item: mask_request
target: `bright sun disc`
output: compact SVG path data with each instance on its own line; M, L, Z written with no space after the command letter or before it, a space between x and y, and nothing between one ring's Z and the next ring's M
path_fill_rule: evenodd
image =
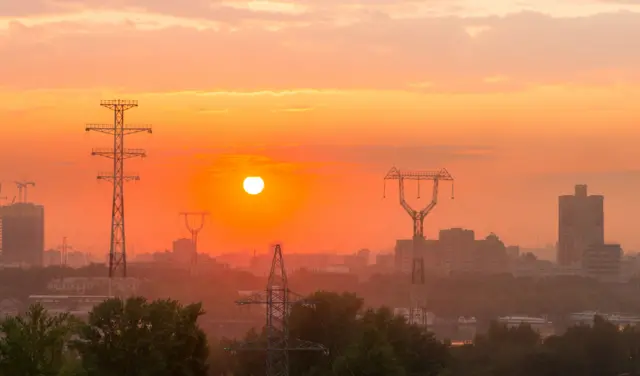
M260 177L246 177L243 183L243 187L246 193L250 194L251 195L256 195L262 192L264 188L264 182L262 178Z

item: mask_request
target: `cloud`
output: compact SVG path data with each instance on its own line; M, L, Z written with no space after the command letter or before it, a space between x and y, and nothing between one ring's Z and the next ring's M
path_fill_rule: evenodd
M384 174L388 168L394 165L402 169L423 169L427 168L438 169L451 162L460 161L489 160L499 155L501 150L491 146L483 145L427 145L401 146L378 144L380 145L351 145L347 146L337 145L271 145L267 148L259 145L240 147L212 148L166 151L162 151L154 157L171 159L180 158L197 159L205 164L211 159L222 161L219 166L234 164L260 166L271 163L275 160L286 160L296 166L319 173L334 173L342 171L342 167L349 167L349 171L353 171L353 167L357 167L358 171ZM417 162L421 163L428 160L428 166L416 165Z
M233 92L280 91L301 88L334 90L355 89L414 90L449 93L468 92L495 92L519 90L534 85L639 83L640 49L636 48L636 36L640 35L640 13L624 12L575 18L556 18L536 13L528 12L500 17L465 18L457 17L364 21L341 26L322 22L291 26L272 31L259 27L247 27L198 30L190 27L178 26L156 30L139 30L135 23L97 24L62 22L28 26L14 21L4 33L0 32L0 55L12 57L0 60L1 85L14 89L57 88L118 88L131 91L225 90ZM481 26L483 31L472 36L467 30ZM496 77L509 78L496 81Z

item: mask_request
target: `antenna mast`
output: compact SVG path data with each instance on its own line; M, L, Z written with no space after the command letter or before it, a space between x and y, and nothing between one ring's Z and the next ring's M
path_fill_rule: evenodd
M425 238L424 235L424 219L433 209L436 205L438 201L439 181L453 181L453 178L445 168L435 171L401 171L395 167L392 167L384 178L385 185L383 195L386 196L386 180L398 180L399 186L399 201L401 205L413 220L412 261L410 298L411 304L409 316L409 323L426 326L426 302L419 297L423 294L422 287L425 282L424 268L425 269L422 250ZM416 180L418 184L418 198L420 198L420 180L433 181L432 199L430 203L420 210L413 209L407 202L405 198L405 180ZM453 182L452 189L451 198L454 199Z
M95 131L113 136L113 149L92 149L92 155L102 156L113 160L113 171L109 173L99 174L97 178L111 182L113 186L112 212L109 256L109 277L113 278L117 273L123 277L127 277L124 198L124 182L140 180L138 175L124 175L124 160L136 157L146 157L146 152L142 149L125 149L124 144L125 136L142 132L153 133L150 126L124 126L124 112L138 106L138 102L133 100L102 100L100 105L114 112L114 124L90 124L86 126L86 131Z

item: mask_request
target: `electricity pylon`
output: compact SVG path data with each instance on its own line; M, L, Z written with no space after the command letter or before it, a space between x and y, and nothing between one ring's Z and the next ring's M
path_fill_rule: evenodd
M86 126L86 131L95 131L113 136L113 149L92 149L92 155L102 156L113 160L113 172L98 175L97 179L110 181L113 186L112 212L109 257L109 277L112 278L120 271L122 277L127 277L124 196L124 182L140 180L138 175L124 175L124 160L136 157L146 157L146 152L142 149L125 149L124 144L124 138L128 135L142 132L153 133L150 126L124 126L124 112L138 106L138 102L133 100L102 100L100 105L114 112L114 124L91 124Z
M328 355L328 349L320 344L302 340L289 338L289 316L291 307L295 304L313 304L305 299L301 299L288 289L288 282L281 247L278 243L275 248L266 291L253 295L246 299L237 301L236 304L240 305L255 304L266 305L267 309L266 322L265 326L267 339L266 348L263 343L245 343L236 348L226 350L235 351L266 351L266 376L289 376L289 351L320 351Z
M205 212L184 212L180 214L185 217L185 223L187 230L191 233L192 249L192 253L190 261L190 271L191 275L195 275L197 273L197 269L198 247L197 249L199 231L200 232L204 226L205 221L205 217L211 213ZM200 216L200 221L198 226L192 227L189 221L189 216Z
M389 170L384 179L385 184L383 196L386 195L386 180L398 180L399 184L399 200L400 204L410 216L413 221L412 256L412 263L410 297L409 322L420 325L426 325L426 303L421 297L423 294L422 287L425 281L424 270L424 260L422 254L422 245L425 239L424 234L424 219L433 209L436 205L438 201L439 181L453 181L453 178L445 168L437 171L401 171L394 167ZM418 184L418 198L420 198L420 180L433 181L432 199L422 210L414 210L407 202L405 198L405 188L404 184L405 180L416 180ZM453 199L453 183L451 198Z
M72 246L68 244L67 240L67 236L63 237L63 238L61 246L59 247L60 251L60 266L67 267L68 265L68 251L70 250L74 250Z

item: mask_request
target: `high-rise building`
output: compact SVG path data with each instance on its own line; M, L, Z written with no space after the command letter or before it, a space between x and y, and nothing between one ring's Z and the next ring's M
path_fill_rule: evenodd
M0 219L2 224L1 231L1 259L3 263L9 263L26 264L32 266L42 266L44 253L44 207L31 203L17 203L0 207Z
M564 266L575 264L581 264L583 255L586 249L593 245L599 245L604 244L604 207L603 205L604 197L600 195L587 195L587 185L575 185L575 195L564 195L559 197L559 223L557 253L557 263Z

